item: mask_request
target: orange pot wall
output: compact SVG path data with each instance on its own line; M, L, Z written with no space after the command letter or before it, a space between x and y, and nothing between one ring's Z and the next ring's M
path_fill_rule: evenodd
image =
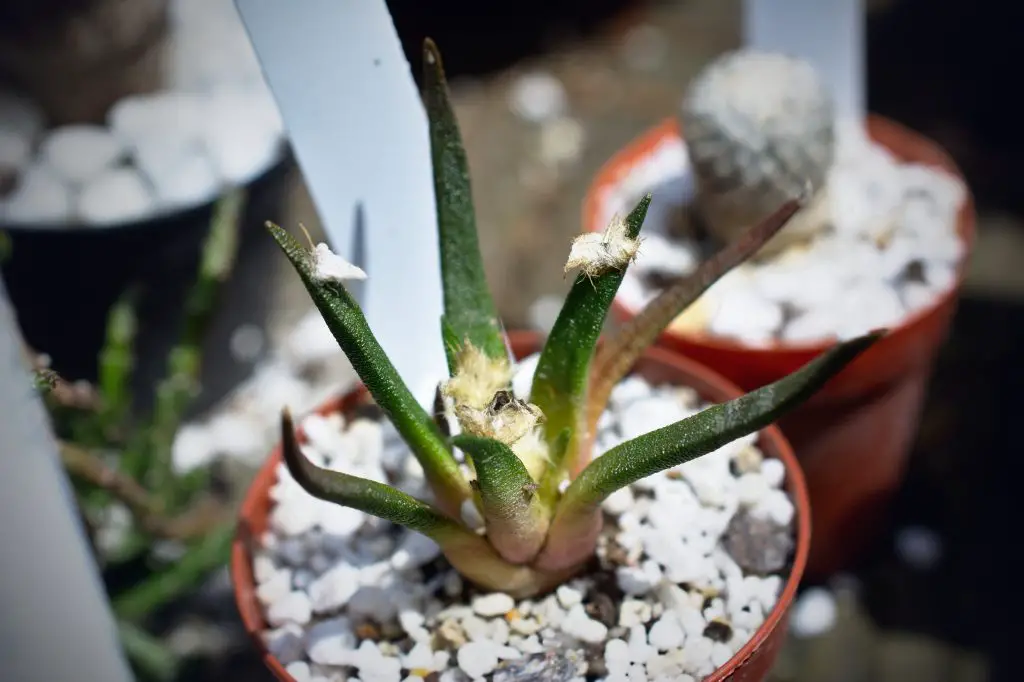
M902 481L934 359L950 328L965 269L966 256L960 266L956 285L930 307L913 316L851 364L808 403L781 421L781 428L792 443L807 477L815 536L808 564L808 576L822 577L846 566L875 534L890 499ZM657 344L702 363L749 391L786 376L829 347L829 344L751 348L725 338L665 332ZM598 173L583 204L583 229L593 231L604 229L601 223L601 199L663 140L680 138L681 132L676 120L668 120L646 133L618 153ZM890 150L899 159L943 168L963 180L962 174L946 153L931 141L893 121L871 115L866 126L872 139ZM969 193L958 217L958 231L969 252L975 235L974 203ZM616 301L612 314L621 321L633 317L633 312Z
M780 459L786 468L786 488L795 506L796 548L792 568L776 606L745 646L720 669L707 678L704 682L762 682L766 680L787 634L788 615L803 574L809 551L811 529L808 496L804 476L788 442L777 427L771 426L761 431L759 445L766 455ZM252 563L252 540L266 531L272 504L268 494L276 479L276 467L282 461L279 445L260 469L242 504L238 534L232 548L230 569L237 603L244 626L261 652L267 666L281 682L295 682L281 663L268 652L260 633L267 627L256 594ZM641 359L635 369L650 381L692 387L706 400L720 402L742 395L741 389L702 365L662 349L652 348ZM514 332L509 335L514 354L520 358L539 351L542 337L533 332ZM341 398L327 402L318 412L325 413L349 409L366 398L365 391L358 389Z

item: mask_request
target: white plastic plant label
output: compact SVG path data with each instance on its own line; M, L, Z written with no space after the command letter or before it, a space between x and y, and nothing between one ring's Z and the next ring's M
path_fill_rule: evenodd
M842 121L863 121L866 112L864 72L865 64L864 28L865 12L863 0L743 0L743 28L745 45L752 49L781 52L806 60L818 70L824 81L831 87L835 98L837 118Z
M235 0L266 77L279 107L285 128L333 250L366 271L368 278L355 288L372 330L418 399L429 405L437 381L448 374L440 334L442 298L427 118L385 0Z

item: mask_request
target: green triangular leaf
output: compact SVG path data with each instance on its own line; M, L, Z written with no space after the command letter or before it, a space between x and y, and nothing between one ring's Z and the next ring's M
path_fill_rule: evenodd
M316 466L302 454L291 416L286 409L282 415L281 425L282 435L282 454L286 465L292 476L306 492L319 499L355 509L422 533L430 537L436 537L442 533L460 529L456 523L429 505L385 484Z
M771 384L724 403L711 406L698 414L625 442L600 456L588 465L566 491L557 515L572 511L574 507L596 507L611 493L648 476L695 459L741 437L767 426L806 400L885 333L878 331L838 345L817 357L795 372Z
M557 478L563 469L571 467L575 456L576 436L583 419L590 376L590 366L608 311L625 274L626 266L591 277L583 273L578 276L566 299L541 353L532 386L530 401L540 407L545 416L547 438L552 445L563 430L568 429L572 435L570 441L553 462L550 475ZM637 239L651 201L651 195L647 194L626 217L626 236L631 239Z
M424 469L426 477L446 512L457 517L462 501L468 498L471 492L433 419L414 397L375 338L359 306L341 284L332 281L322 282L314 278L312 257L294 238L277 225L267 223L267 227L298 273L330 330L375 401L386 413Z
M440 53L432 41L428 38L424 44L424 100L428 118L433 168L446 322L460 345L468 341L492 358L504 357L505 347L494 304L486 280L479 244L467 160L456 118L451 105Z

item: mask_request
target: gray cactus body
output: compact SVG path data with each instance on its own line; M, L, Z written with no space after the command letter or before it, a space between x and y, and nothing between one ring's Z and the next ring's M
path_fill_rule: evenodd
M696 205L710 233L726 242L773 211L783 201L801 194L808 183L817 195L824 185L835 154L834 108L831 96L813 68L806 62L780 54L741 50L724 55L707 67L691 84L682 103L680 118L697 186ZM760 252L769 255L818 231L824 226L820 220L799 220L799 216Z

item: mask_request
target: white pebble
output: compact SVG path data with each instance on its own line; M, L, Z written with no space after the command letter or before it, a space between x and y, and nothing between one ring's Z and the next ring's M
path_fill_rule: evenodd
M181 474L206 466L211 462L216 454L216 443L206 426L195 424L187 424L178 430L173 441L171 454L172 466L176 473Z
M612 639L605 644L604 655L605 663L610 673L625 673L628 669L631 662L628 643L621 639Z
M711 658L714 647L714 641L702 636L688 639L682 650L682 658L684 662L684 668L694 673L701 675L706 675L713 671L714 666L711 662Z
M430 672L434 672L434 653L429 644L423 643L417 643L413 647L402 659L402 665L405 669L412 670L425 670Z
M649 640L651 645L662 651L666 651L684 646L686 635L673 613L668 613L659 618L652 626L649 635Z
M717 668L724 666L733 656L733 652L727 644L717 642L713 645L710 658L713 665Z
M286 672L297 682L310 682L311 678L311 673L309 664L304 661L294 661L285 666Z
M528 400L530 395L534 375L541 355L538 353L529 356L517 362L511 384L513 392L517 398L524 400Z
M363 512L347 507L330 503L318 504L317 522L324 531L338 537L347 537L355 533L363 524L367 517Z
M270 630L264 633L263 637L269 652L284 665L288 665L293 662L301 660L305 654L305 646L302 627L293 623L289 623L280 628Z
M776 488L780 488L783 484L785 480L785 466L781 460L774 458L767 458L762 461L760 473L769 487Z
M640 567L632 566L621 566L616 569L617 585L628 595L636 596L646 594L656 586L660 579L660 575L651 574L653 573Z
M133 221L142 219L153 213L156 205L149 189L137 171L126 167L108 170L92 179L84 185L78 199L78 213L83 222L94 225L103 225Z
M186 153L178 155L158 170L153 170L153 164L149 163L148 179L153 184L156 197L162 206L173 209L198 205L214 200L222 188L222 184L209 158L199 153Z
M793 606L790 621L790 627L796 637L813 637L821 635L831 630L835 623L837 615L837 607L835 599L831 592L822 588L809 588L798 598Z
M58 226L70 221L73 213L71 192L67 185L50 169L41 165L33 165L20 174L16 185L4 202L5 219L12 223L52 223Z
M258 326L253 324L242 324L234 330L229 340L229 346L233 359L242 362L253 362L258 358L265 345L265 336L262 329Z
M563 608L569 609L581 603L583 599L583 593L576 589L568 585L562 585L557 588L556 593L559 602Z
M312 662L321 665L352 665L355 659L356 636L352 630L351 622L346 617L338 617L317 622L311 626L307 634L308 648L309 657Z
M633 508L635 501L634 495L628 486L617 490L607 497L602 504L602 508L608 513L617 516L622 514Z
M291 569L283 567L269 574L264 573L264 579L260 581L256 591L256 595L258 600L265 605L268 605L278 601L288 595L291 589L292 573Z
M289 623L295 623L301 625L308 623L312 614L310 600L306 593L299 591L295 591L270 604L267 610L267 620L270 625L276 627Z
M651 605L644 601L629 598L625 598L620 606L619 617L619 625L627 628L646 623L652 618L652 610Z
M246 184L268 169L280 156L281 148L279 132L272 117L265 112L261 115L252 108L265 106L262 102L245 93L223 93L210 100L204 122L204 140L215 167L226 182L233 184Z
M543 123L540 133L540 148L539 155L542 162L548 166L555 167L576 161L582 153L586 136L586 130L582 124L575 119L563 116ZM559 310L562 302L559 301Z
M718 335L733 337L752 345L760 345L770 342L783 323L783 313L779 306L750 291L734 291L727 297L723 297L712 316L709 326L711 332Z
M498 657L493 643L486 641L477 641L467 643L459 647L457 654L457 662L462 671L474 679L479 679L494 670L498 664Z
M512 86L509 94L511 108L517 115L531 122L538 123L560 117L567 109L567 97L562 83L552 75L543 71L520 76Z
M108 114L107 123L115 134L128 141L133 147L147 141L165 141L169 148L194 145L200 138L206 113L203 98L193 93L165 91L158 93L126 97L115 104Z
M506 594L500 593L491 593L475 597L472 602L472 608L474 612L481 616L488 617L494 617L504 615L515 608L515 602L513 598Z
M784 491L777 489L770 489L751 509L751 514L757 518L768 519L781 526L788 526L795 514L795 508L789 497Z
M628 640L629 658L632 663L643 664L649 661L657 655L657 648L653 646L648 640L648 636L647 632L643 626L638 625L630 628L628 636Z
M625 439L631 439L669 425L687 417L691 413L678 400L657 396L652 396L635 402L631 404L629 409L619 413L620 428L622 435Z
M360 679L366 682L399 682L401 678L401 664L399 659L384 655L376 643L369 640L364 640L357 651L355 658L355 666L358 671Z
M320 507L315 499L297 499L280 500L274 507L270 516L270 525L273 530L287 537L298 536L314 528L319 520L319 513Z
M595 644L604 641L608 633L608 628L602 623L589 617L586 613L582 604L578 604L570 610L561 624L561 629L567 634L584 642Z
M430 562L440 556L441 552L440 546L434 541L419 533L409 531L403 538L398 547L392 555L391 560L392 566L397 570L403 570L418 567Z
M688 244L679 243L655 232L644 235L639 251L638 262L642 263L642 269L647 272L654 272L671 276L679 276L686 275L695 270L700 261L699 256L695 248Z
M124 144L105 127L81 124L63 126L50 131L40 145L39 157L70 184L82 184L92 179L117 163L125 154Z
M345 563L340 563L312 583L309 588L309 595L311 599L313 610L318 613L324 613L336 610L347 604L359 588L359 569Z

